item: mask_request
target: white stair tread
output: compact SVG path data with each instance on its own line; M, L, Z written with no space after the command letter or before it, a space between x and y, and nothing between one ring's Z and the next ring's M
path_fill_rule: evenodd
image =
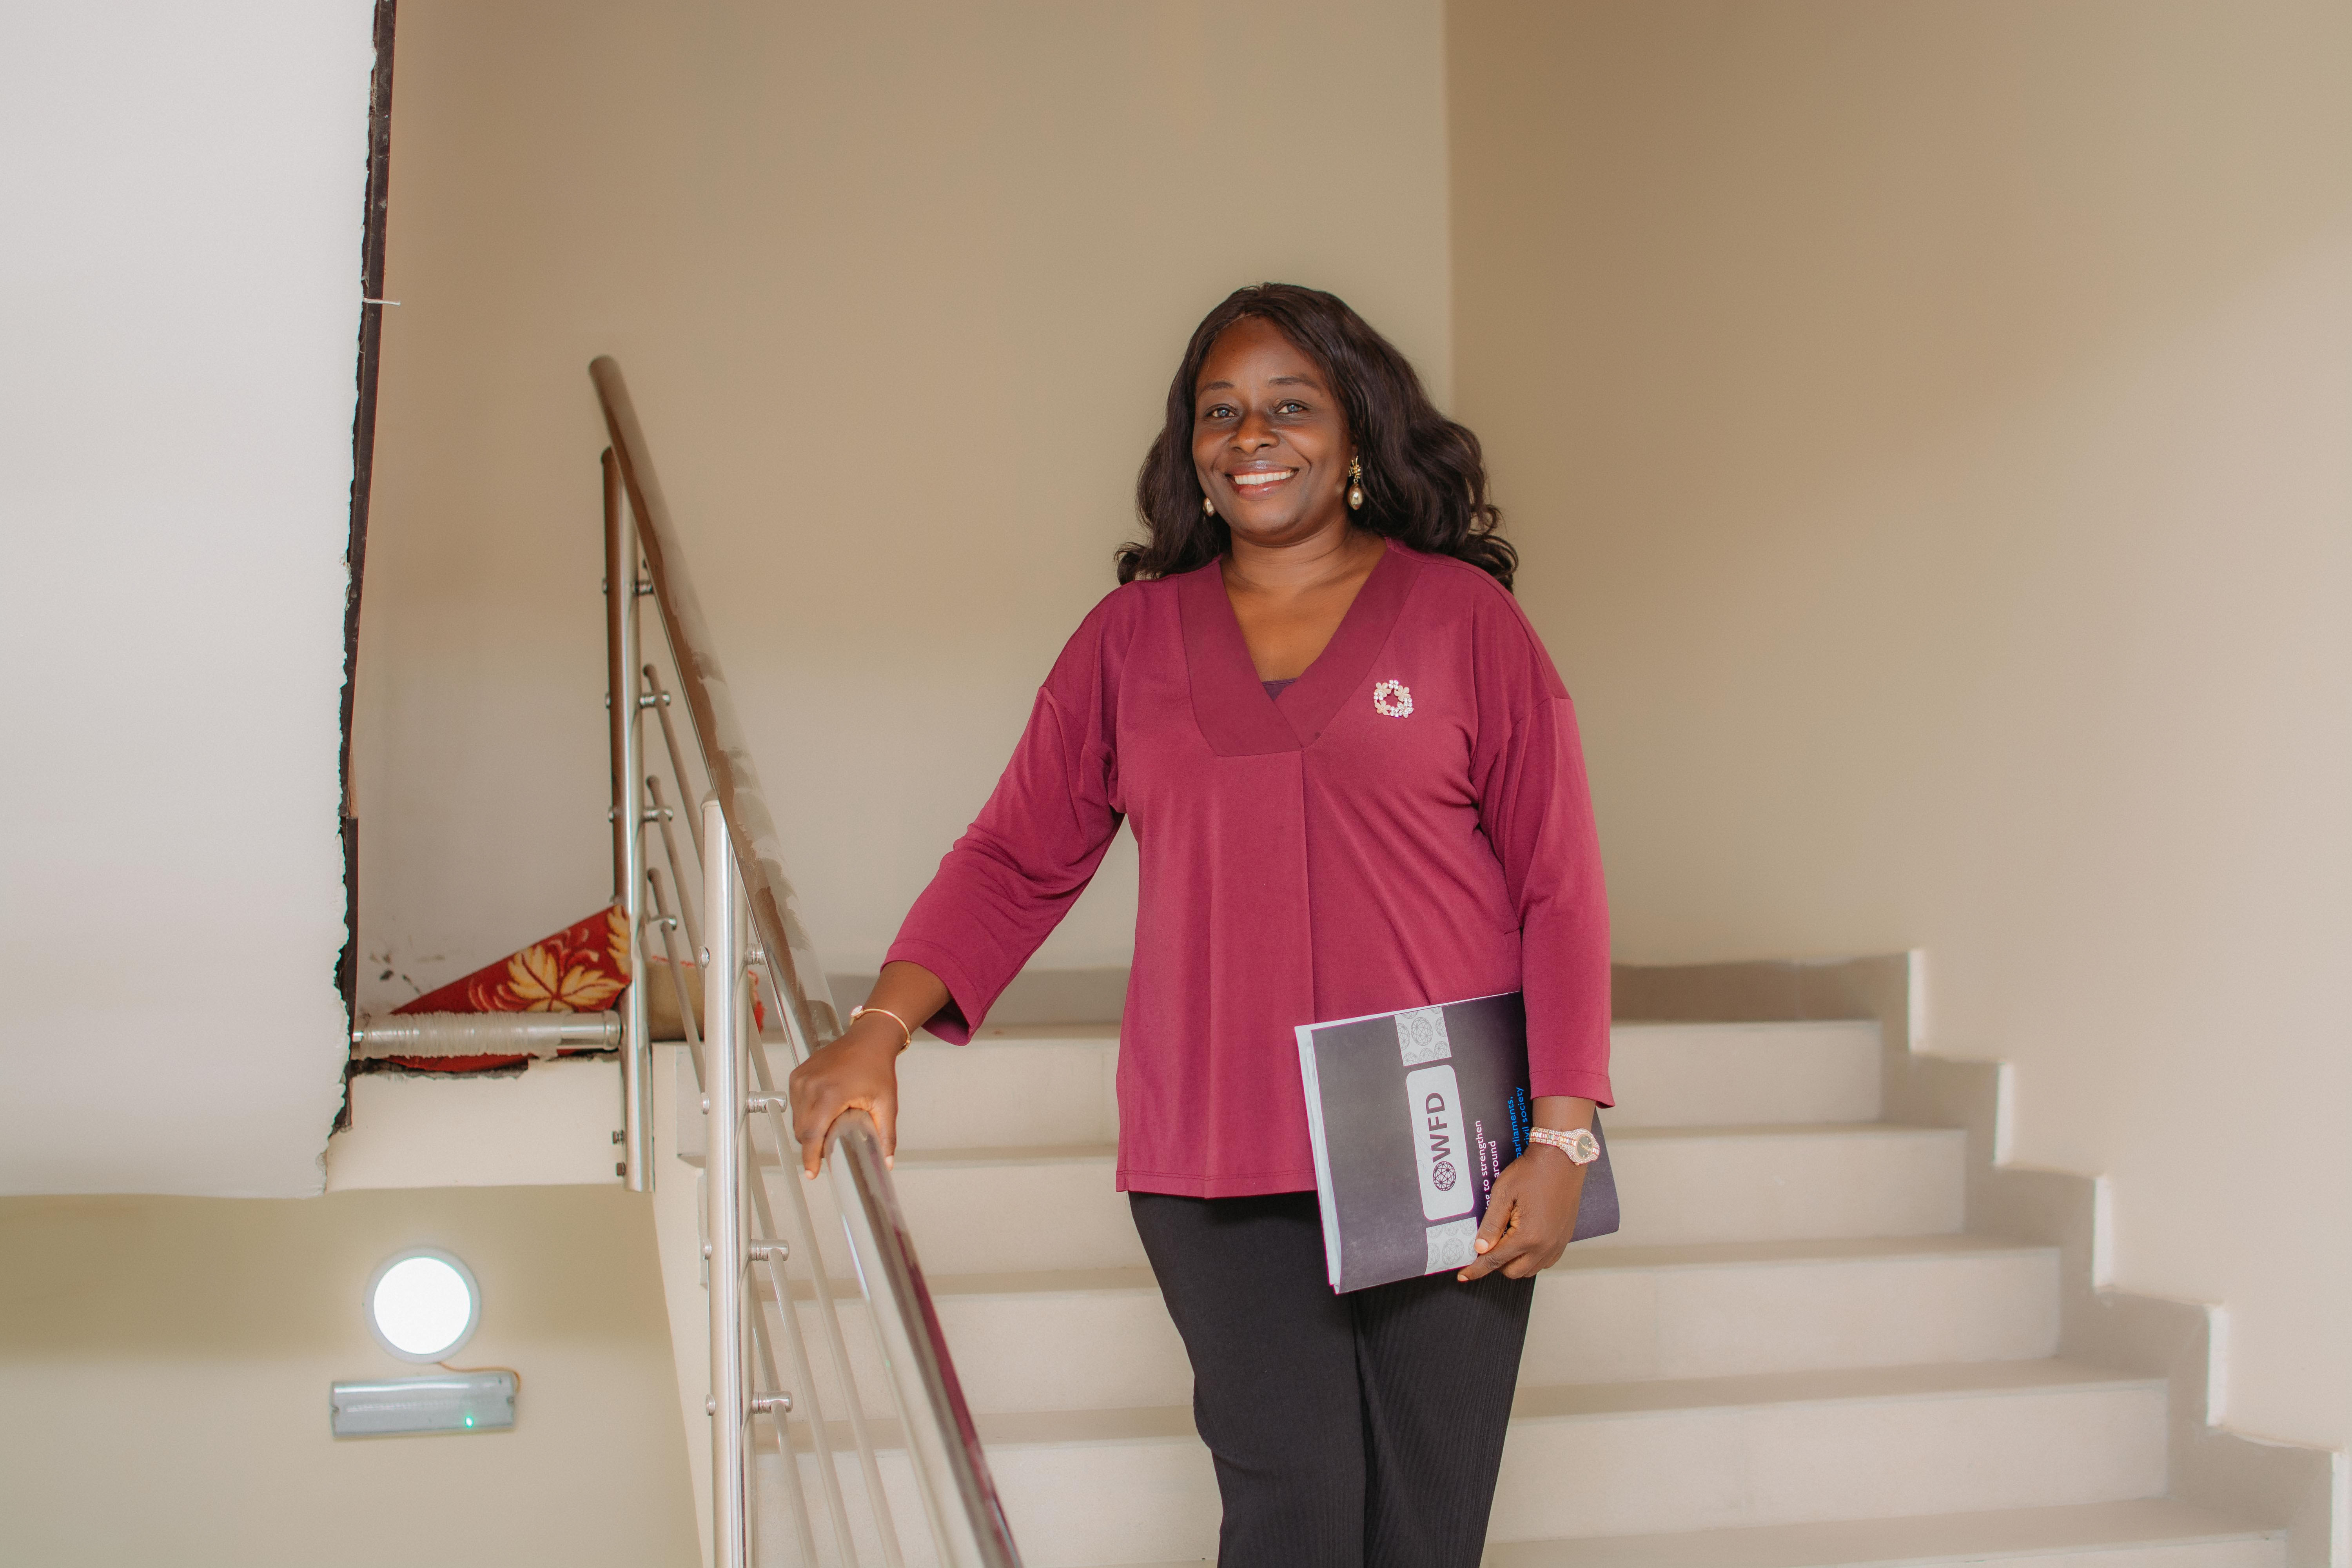
M1570 1418L1704 1407L1715 1408L1974 1395L2014 1392L2047 1393L2069 1389L2163 1388L2163 1379L2139 1376L2054 1358L2039 1360L1808 1371L1697 1379L1666 1379L1619 1384L1521 1387L1514 1403L1513 1420Z
M1666 1534L1490 1545L1483 1568L1912 1568L2033 1558L2102 1550L2277 1541L2284 1533L2252 1527L2180 1502L2161 1499L1937 1516L1764 1526Z
M1880 1238L1575 1249L1539 1280L1519 1381L1532 1386L1706 1378L1838 1368L2030 1360L2057 1354L2057 1258L2053 1248L1978 1237L1934 1235ZM1192 1394L1191 1371L1150 1268L1142 1261L933 1274L927 1282L974 1412L1061 1411L1183 1405ZM875 1356L858 1317L848 1330L862 1375ZM857 1299L855 1282L835 1278L831 1288L838 1300ZM814 1385L829 1409L839 1394L822 1375ZM808 1303L814 1282L797 1277L793 1294Z
M1923 1126L1885 1121L1832 1121L1765 1124L1685 1124L1608 1129L1606 1136L1611 1143L1705 1138L1764 1141L1829 1136L1850 1138L1948 1138L1961 1134L1959 1129Z
M1760 1142L1792 1139L1957 1139L1965 1136L1961 1130L1884 1122L1824 1122L1811 1123L1704 1125L1628 1128L1608 1133L1611 1143L1701 1139L1715 1139ZM1116 1143L1080 1143L988 1146L902 1151L897 1157L897 1168L949 1168L990 1165L1116 1162Z
M1003 1145L898 1151L893 1170L969 1167L978 1165L1115 1163L1117 1143L1092 1143Z
M1514 1405L1513 1421L1593 1418L1663 1411L1970 1396L2008 1393L2042 1394L2074 1389L2162 1388L2162 1379L2139 1377L2056 1359L1759 1374L1737 1377L1520 1388ZM1180 1405L1126 1409L1000 1413L974 1417L984 1444L994 1447L1195 1439L1192 1411Z
M1882 1109L1883 1051L1874 1022L1631 1026L1617 1028L1614 1068L1620 1100L1607 1121L1612 1131L1662 1125L1816 1123L1873 1121ZM1017 1027L986 1031L967 1047L921 1040L900 1059L900 1138L910 1152L974 1144L1109 1142L1118 1121L1114 1081L1119 1047L1114 1031L1097 1025L1052 1028Z
M934 1298L950 1296L1065 1295L1096 1291L1157 1290L1157 1283L1149 1266L1132 1266L963 1274L934 1278L928 1282Z
M1611 1034L1641 1044L1672 1037L1720 1038L1835 1037L1874 1035L1880 1026L1874 1018L1691 1022L1654 1020L1612 1021ZM1118 1042L1121 1027L1116 1020L1087 1023L986 1025L966 1047L952 1046L919 1028L911 1049L964 1050L987 1044L1045 1041Z
M1610 1249L1571 1248L1549 1272L1597 1272L1732 1267L1746 1264L1778 1264L2044 1253L2053 1250L2045 1245L1986 1235L1948 1235L1618 1247ZM959 1274L933 1277L927 1281L933 1297L955 1295L1061 1295L1099 1290L1156 1289L1156 1282L1148 1266ZM856 1293L855 1281L836 1281L835 1295ZM809 1295L809 1286L797 1284L796 1294Z
M1626 1208L1622 1231L1585 1244L1590 1250L1762 1240L1945 1234L1963 1230L1965 1132L1881 1121L1629 1129L1612 1138ZM906 1149L897 1160L898 1189L912 1235L929 1268L939 1274L1132 1266L1145 1261L1125 1200L1113 1189L1117 1144L1106 1142Z
M2174 1549L2184 1555L2194 1547L2251 1548L2234 1558L2207 1557L2201 1560L2284 1563L2282 1531L2250 1526L2184 1503L2161 1499L1925 1517L1783 1525L1627 1537L1493 1544L1484 1555L1482 1568L1942 1568L1946 1565L2030 1562L2055 1557L2096 1561L2087 1554L2129 1552L2143 1562L2148 1549ZM1125 1567L1191 1568L1207 1558Z
M955 1046L940 1040L925 1030L918 1030L910 1049L948 1051L965 1050L992 1043L1073 1042L1116 1044L1119 1037L1119 1026L1115 1022L1083 1024L987 1026L966 1046Z
M1674 1037L1709 1038L1876 1036L1881 1026L1875 1018L1846 1019L1682 1021L1662 1020L1612 1020L1611 1035L1640 1041Z
M925 1282L933 1300L953 1296L1071 1295L1097 1291L1156 1289L1156 1283L1147 1265L940 1276L928 1277ZM854 1279L832 1278L829 1284L835 1300L851 1301L861 1298L864 1289ZM813 1282L802 1276L792 1279L793 1298L804 1301L815 1299Z
M1573 1246L1553 1268L1553 1272L1714 1268L1748 1264L1829 1263L1862 1260L2050 1252L2050 1246L1990 1235L1956 1233L1909 1237L1804 1239L1589 1248Z

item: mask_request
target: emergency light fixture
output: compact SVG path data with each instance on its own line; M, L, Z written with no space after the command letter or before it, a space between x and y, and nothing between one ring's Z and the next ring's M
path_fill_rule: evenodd
M369 1281L363 1300L367 1321L381 1344L394 1356L415 1363L439 1363L458 1351L474 1331L480 1311L478 1284L464 1263L450 1254L431 1248L416 1248L398 1254L379 1267Z

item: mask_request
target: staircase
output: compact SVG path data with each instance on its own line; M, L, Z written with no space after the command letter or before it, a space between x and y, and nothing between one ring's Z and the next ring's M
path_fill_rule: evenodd
M2168 1500L2166 1381L2060 1359L2060 1249L1964 1232L1964 1132L1881 1121L1883 1051L1874 1021L1746 1024L1620 1024L1614 1035L1618 1110L1606 1115L1626 1212L1622 1234L1577 1247L1539 1281L1492 1526L1490 1568L1795 1568L1997 1562L2016 1568L2284 1568L2284 1538ZM1034 1568L1088 1568L1213 1560L1219 1508L1211 1462L1192 1429L1189 1370L1113 1180L1115 1028L992 1028L966 1048L919 1041L901 1059L903 1118L896 1181L1024 1560ZM920 1530L908 1528L908 1561L920 1561Z

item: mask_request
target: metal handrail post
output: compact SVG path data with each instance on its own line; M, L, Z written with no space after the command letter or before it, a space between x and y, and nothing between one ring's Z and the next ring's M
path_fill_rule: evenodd
M627 931L632 977L623 994L621 1052L623 1159L617 1171L630 1192L652 1191L655 1180L652 1152L653 1092L644 952L645 856L640 791L643 773L641 709L639 700L638 543L618 458L609 447L603 455L610 751L614 902L621 908Z
M704 929L710 943L702 953L709 1134L707 1194L711 1364L713 1568L747 1568L749 1558L747 1440L749 1414L744 1342L748 1243L744 1222L748 1038L740 984L745 948L733 846L717 799L705 800Z

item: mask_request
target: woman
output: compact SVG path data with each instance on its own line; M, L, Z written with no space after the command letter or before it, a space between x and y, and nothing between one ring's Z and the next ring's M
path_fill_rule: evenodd
M1054 666L998 788L909 913L872 994L842 1037L793 1075L795 1129L813 1175L833 1119L853 1106L873 1113L887 1150L894 1139L897 1057L917 1026L961 1043L1086 886L1122 818L1133 827L1142 863L1136 952L1120 1037L1118 1180L1195 1373L1195 1412L1225 1503L1219 1561L1229 1568L1472 1568L1479 1560L1534 1286L1570 1237L1583 1172L1561 1149L1538 1142L1498 1177L1469 1268L1339 1296L1328 1285L1294 1029L1301 1024L1524 990L1537 1126L1570 1132L1609 1101L1607 914L1572 707L1509 588L1516 553L1497 537L1476 438L1436 412L1404 357L1331 294L1274 283L1235 291L1193 333L1138 485L1147 539L1118 552L1119 586L1087 616Z

